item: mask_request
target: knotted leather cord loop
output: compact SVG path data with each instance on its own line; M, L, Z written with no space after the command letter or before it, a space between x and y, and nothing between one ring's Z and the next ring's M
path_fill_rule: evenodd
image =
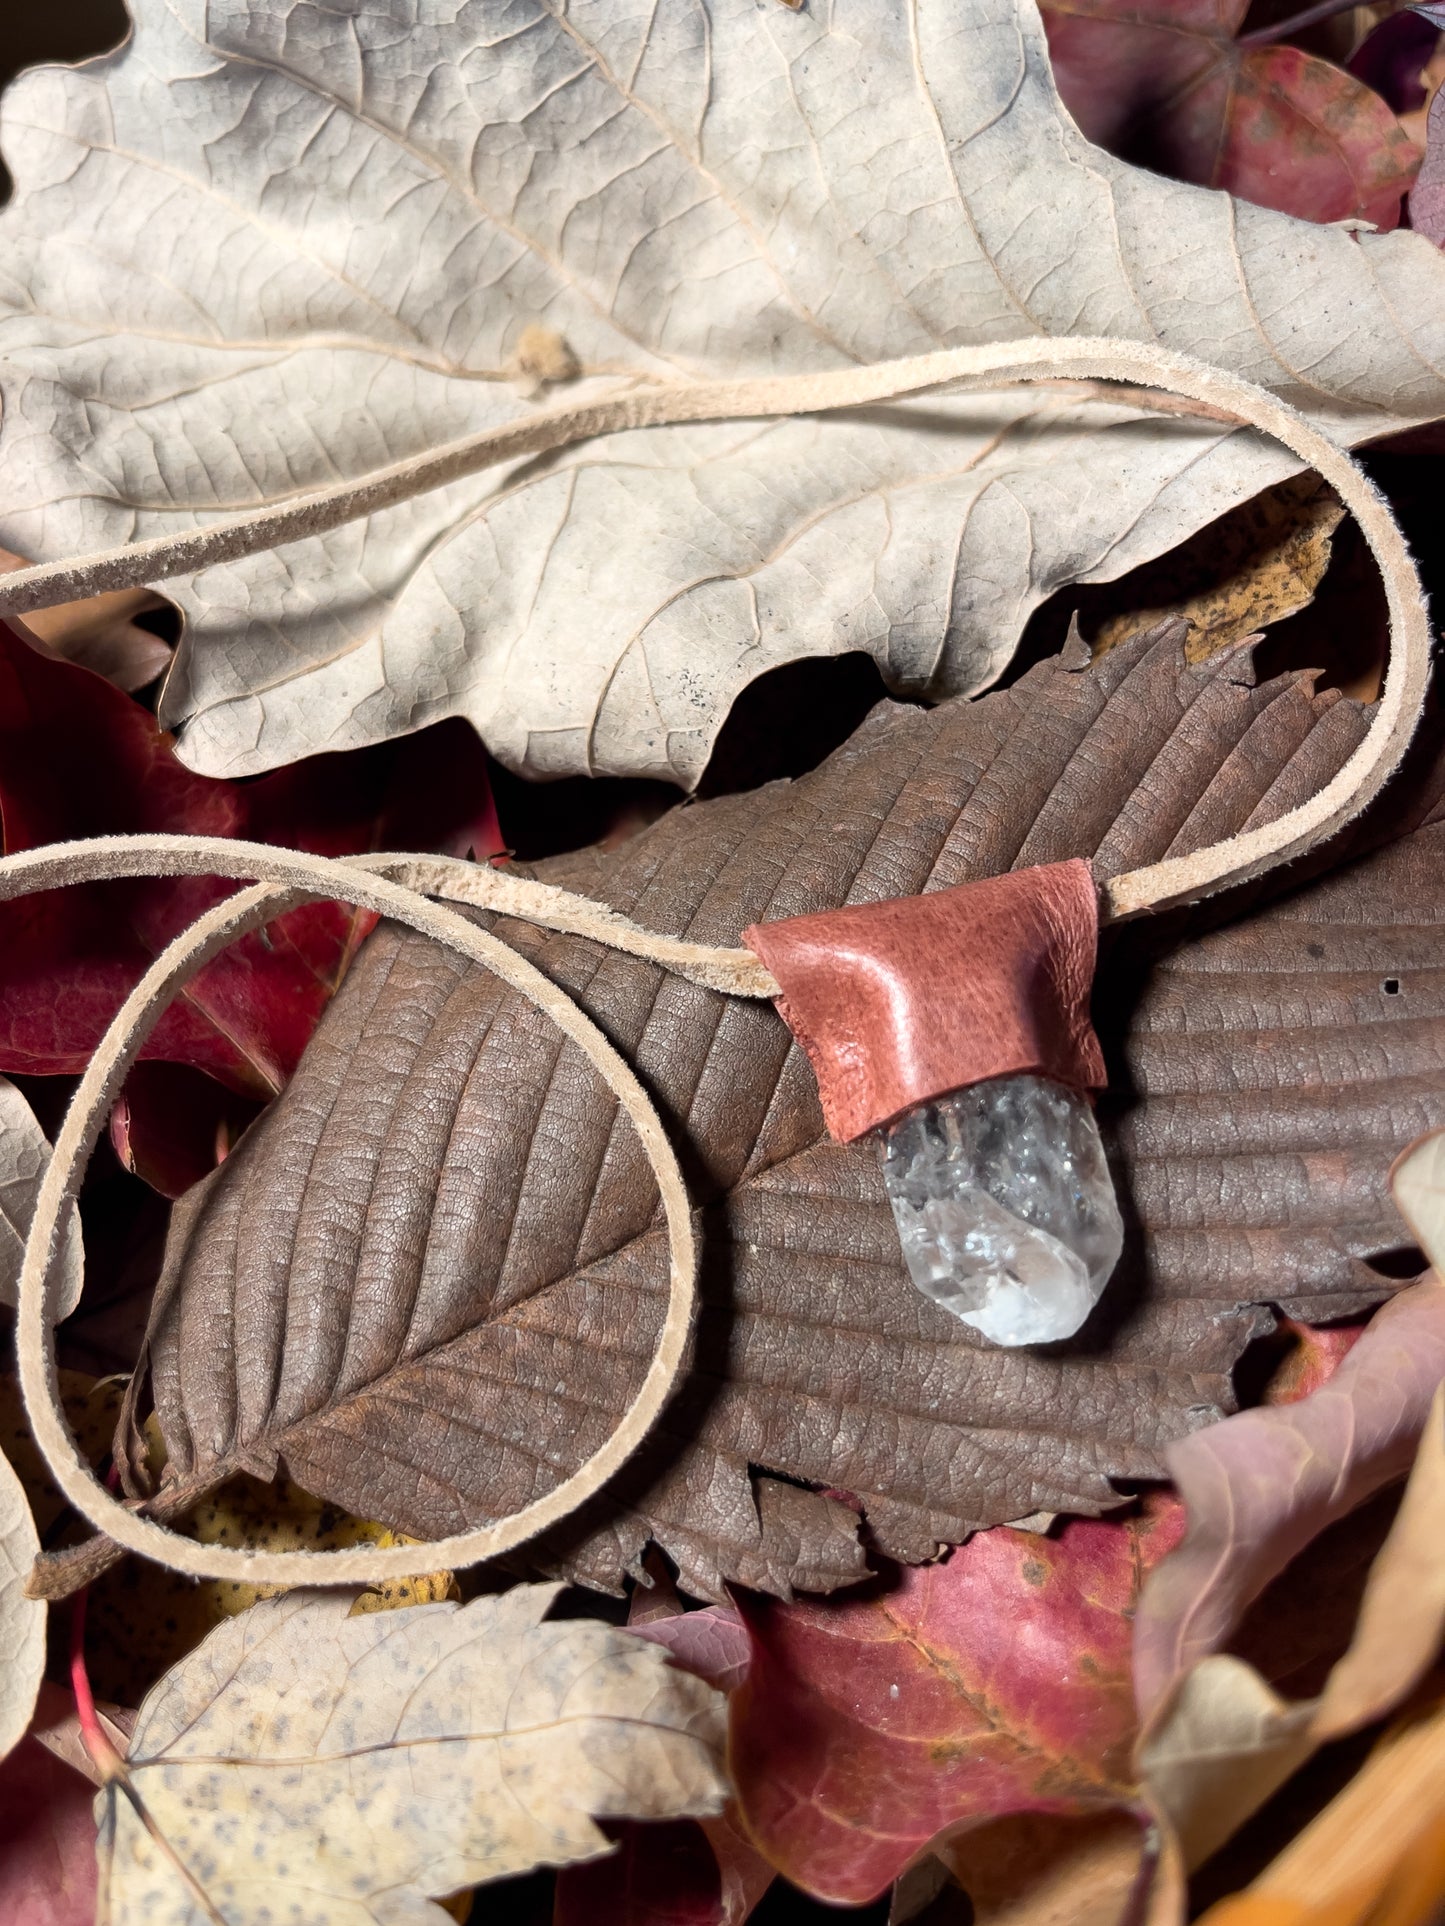
M272 1583L348 1583L422 1574L495 1556L562 1520L603 1486L648 1433L682 1371L696 1300L696 1257L686 1186L653 1104L628 1066L576 1004L514 950L416 892L417 887L593 938L732 994L767 998L778 986L748 951L689 944L642 930L603 906L555 889L441 858L369 857L338 861L224 839L142 836L39 849L0 860L0 898L87 880L157 874L208 874L262 882L202 917L157 960L124 1004L81 1081L41 1187L21 1269L19 1372L37 1442L61 1489L94 1526L121 1545L191 1574ZM498 1523L421 1546L278 1554L198 1545L119 1505L81 1459L59 1407L53 1334L46 1313L57 1233L110 1104L171 993L188 972L240 934L296 901L319 895L377 910L482 962L549 1015L587 1054L636 1125L661 1188L671 1247L671 1284L662 1337L641 1389L608 1442L548 1495ZM970 348L820 375L654 389L538 416L266 514L68 564L20 571L0 583L0 616L105 588L149 581L321 531L499 461L620 429L672 422L787 415L896 399L930 388L1080 376L1157 388L1234 414L1276 438L1330 483L1355 518L1381 570L1388 602L1391 645L1383 689L1367 734L1335 777L1309 801L1260 828L1114 878L1101 888L1103 918L1115 920L1222 889L1305 852L1364 809L1398 765L1417 722L1429 673L1431 638L1423 592L1403 537L1386 502L1351 456L1289 406L1250 382L1145 344L1077 338Z
M1280 442L1332 485L1356 520L1382 571L1389 610L1392 652L1371 728L1338 774L1308 802L1256 830L1115 878L1103 888L1102 913L1111 920L1131 916L1241 882L1306 851L1366 807L1402 758L1423 702L1431 645L1427 611L1413 562L1388 505L1351 456L1295 409L1258 385L1189 356L1130 339L1044 337L949 349L897 360L804 374L715 382L656 383L537 413L367 475L259 512L79 559L18 570L0 580L0 618L102 590L142 585L313 536L501 463L617 432L662 425L818 413L903 399L923 392L1082 378L1163 391L1236 416Z
M0 900L38 888L123 874L216 872L216 851L229 851L222 873L267 879L205 913L150 966L109 1027L79 1084L42 1182L26 1247L19 1288L18 1357L22 1390L35 1438L61 1491L95 1528L123 1547L194 1576L273 1584L353 1584L424 1575L497 1557L566 1518L602 1488L636 1450L662 1411L685 1366L696 1307L696 1244L685 1180L655 1106L631 1068L582 1009L522 955L465 918L360 865L214 838L132 839L171 846L172 861L140 861L131 849L118 867L113 839L33 851L0 863ZM644 1381L609 1439L554 1490L494 1524L424 1544L281 1553L203 1545L173 1532L117 1502L81 1456L62 1412L49 1303L58 1228L78 1193L84 1168L125 1077L173 994L187 976L241 935L299 902L317 897L345 900L404 923L488 968L540 1009L584 1052L636 1127L661 1192L670 1251L669 1293L662 1330Z

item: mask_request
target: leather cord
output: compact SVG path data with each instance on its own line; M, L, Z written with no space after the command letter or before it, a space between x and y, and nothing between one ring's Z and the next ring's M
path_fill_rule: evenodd
M352 1584L428 1573L496 1557L561 1521L605 1485L649 1433L685 1368L696 1307L696 1245L686 1184L657 1110L633 1071L575 1002L507 944L429 897L446 898L588 937L735 996L774 998L779 986L751 951L666 939L585 898L483 866L430 856L332 858L218 838L146 835L51 846L0 859L0 901L33 891L122 876L212 875L256 884L204 915L154 962L113 1021L78 1088L40 1189L20 1277L18 1343L21 1384L36 1441L60 1489L95 1528L119 1545L191 1575L259 1583ZM280 1554L201 1544L167 1530L107 1493L79 1452L60 1408L50 1304L59 1233L109 1109L153 1025L185 976L240 935L303 899L339 898L402 922L495 971L582 1048L638 1129L661 1191L671 1253L668 1308L657 1348L641 1388L608 1441L554 1490L503 1520L426 1545ZM1101 918L1115 921L1220 890L1302 854L1364 809L1399 764L1420 714L1430 667L1431 631L1417 572L1387 503L1352 457L1293 408L1241 378L1140 342L1063 338L964 348L873 366L753 381L657 386L535 416L367 478L246 518L85 559L19 571L0 580L0 616L187 571L318 532L495 463L593 436L663 422L785 415L893 400L943 386L977 387L1074 377L1135 384L1234 415L1276 438L1332 485L1356 520L1381 569L1390 615L1391 650L1383 689L1367 734L1337 775L1310 800L1260 828L1114 878L1101 887Z

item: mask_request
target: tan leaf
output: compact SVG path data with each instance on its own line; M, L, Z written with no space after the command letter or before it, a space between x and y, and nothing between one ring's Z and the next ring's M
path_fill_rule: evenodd
M1445 1630L1445 1557L1441 1554L1440 1527L1445 1515L1445 1390L1436 1394L1406 1491L1390 1535L1371 1569L1350 1648L1333 1668L1311 1726L1321 1741L1359 1729L1395 1707L1426 1673L1438 1653Z
M51 1148L27 1100L10 1080L0 1076L0 1304L14 1306L25 1240ZM64 1251L59 1268L57 1317L67 1317L79 1301L83 1284L83 1250L78 1213L72 1206Z
M49 652L96 672L128 693L144 687L168 668L172 653L170 646L159 636L138 625L134 617L164 605L161 597L148 589L115 591L36 611L16 622ZM27 565L27 559L0 547L0 575Z
M1188 1865L1199 1865L1308 1758L1316 1746L1309 1733L1310 1706L1290 1705L1247 1662L1228 1654L1213 1654L1200 1661L1182 1682L1165 1721L1141 1749L1142 1773L1172 1822Z
M1437 1130L1424 1135L1405 1150L1392 1168L1391 1183L1397 1206L1420 1241L1431 1264L1445 1279L1445 1130Z
M1198 1926L1436 1926L1445 1878L1445 1709L1437 1705L1424 1717L1404 1720L1381 1741L1359 1773L1244 1892L1221 1901L1204 1914Z
M723 1698L646 1642L595 1621L541 1622L559 1588L533 1585L465 1605L429 1604L390 1614L348 1617L351 1594L292 1594L264 1602L223 1626L155 1688L142 1707L127 1759L131 1787L152 1824L150 1830L114 1785L100 1799L101 1910L112 1926L189 1926L204 1920L297 1917L313 1925L441 1918L425 1900L542 1864L564 1864L609 1850L596 1819L714 1813L722 1805Z
M5 154L17 187L1 221L0 374L7 490L0 542L45 560L179 530L337 482L526 414L516 378L583 370L583 393L655 379L834 370L951 345L1038 335L1113 334L1184 350L1272 385L1354 440L1445 412L1439 341L1445 261L1422 237L1317 226L1128 167L1088 143L1059 104L1033 0L842 0L805 7L708 0L687 8L413 0L402 14L291 1L203 7L135 0L133 37L101 62L27 74L6 95ZM828 416L637 430L452 485L338 530L177 581L188 624L162 703L192 766L235 775L465 714L510 765L543 775L630 771L694 782L736 693L768 668L801 656L869 652L897 691L930 696L978 690L1005 664L1032 609L1064 583L1114 580L1297 466L1228 423L1173 418L1059 389L946 398Z
M1186 656L1193 663L1242 642L1245 637L1309 606L1330 562L1333 534L1344 514L1339 501L1315 477L1301 476L1268 490L1140 572L1128 609L1107 617L1094 632L1094 652L1103 653L1171 613L1187 621Z
M1138 1751L1142 1773L1175 1831L1188 1864L1198 1865L1280 1786L1319 1745L1359 1729L1393 1709L1418 1685L1440 1650L1445 1630L1445 1564L1439 1549L1440 1521L1445 1504L1445 1393L1443 1387L1434 1400L1400 1509L1370 1572L1351 1642L1316 1700L1286 1702L1245 1661L1219 1652L1206 1657L1186 1676L1170 1703L1145 1732Z
M1132 1893L1150 1890L1149 1842L1143 1813L1119 1808L1074 1815L1016 1813L934 1848L968 1895L972 1926L1119 1926Z
M25 1733L35 1706L45 1663L46 1606L25 1596L23 1583L39 1550L38 1536L20 1480L6 1459L0 1456L0 1758L6 1755Z

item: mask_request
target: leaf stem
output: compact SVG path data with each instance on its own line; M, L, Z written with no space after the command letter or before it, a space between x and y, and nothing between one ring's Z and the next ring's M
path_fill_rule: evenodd
M70 1676L82 1741L103 1785L127 1779L125 1764L106 1732L96 1709L84 1655L84 1640L89 1588L85 1587L76 1594L72 1605L70 1619Z
M1257 29L1237 37L1236 45L1247 48L1268 46L1289 39L1294 35L1350 9L1356 4L1356 0L1317 0L1316 4L1305 8L1281 21Z
M213 1926L228 1926L224 1918L159 1827L135 1788L126 1764L106 1733L95 1704L84 1656L84 1642L89 1586L76 1593L70 1616L70 1674L81 1737L104 1790L111 1789L124 1797L138 1820Z

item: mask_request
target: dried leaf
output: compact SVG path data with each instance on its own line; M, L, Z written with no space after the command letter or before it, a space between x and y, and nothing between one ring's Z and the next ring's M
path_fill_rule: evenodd
M41 1181L52 1150L26 1098L7 1077L0 1076L0 1303L14 1307L24 1247ZM84 1276L84 1256L78 1211L71 1207L61 1260L57 1317L69 1316L80 1299Z
M1425 1136L1408 1148L1396 1164L1391 1174L1392 1189L1401 1212L1419 1239L1430 1262L1441 1277L1445 1279L1445 1131L1436 1131Z
M1437 1389L1401 1505L1390 1534L1372 1568L1351 1646L1332 1671L1313 1720L1314 1733L1323 1740L1358 1730L1398 1706L1425 1676L1439 1653L1445 1628L1445 1561L1440 1557L1439 1522L1445 1514L1445 1391Z
M25 1597L24 1582L41 1546L21 1482L7 1460L0 1458L0 1759L9 1754L28 1729L44 1669L47 1608L43 1602Z
M58 1760L99 1788L106 1778L87 1751L73 1693L46 1680L42 1687L30 1735ZM95 1703L96 1722L118 1758L125 1759L136 1717L135 1710L101 1701ZM93 1851L86 1854L93 1868Z
M1399 1145L1445 1115L1439 926L1445 919L1445 763L1397 785L1388 805L1397 843L1228 926L1120 930L1104 957L1096 1014L1113 1060L1108 1126L1134 1232L1100 1314L1072 1344L1028 1355L988 1348L907 1282L873 1147L825 1140L811 1071L772 1011L726 1000L583 940L505 924L506 936L578 996L641 1069L682 1149L704 1217L703 1308L694 1370L654 1438L592 1508L535 1550L548 1565L613 1588L655 1539L695 1596L718 1597L728 1578L767 1590L826 1590L863 1574L855 1513L825 1492L855 1493L884 1552L917 1561L982 1524L1114 1503L1114 1478L1162 1476L1164 1446L1232 1407L1232 1364L1270 1319L1250 1302L1264 1293L1297 1316L1337 1318L1389 1288L1366 1260L1400 1241L1384 1175ZM386 927L370 940L293 1082L214 1176L176 1206L155 1349L155 1402L177 1474L270 1473L279 1459L305 1489L422 1538L500 1515L548 1488L611 1430L643 1371L664 1299L665 1251L646 1162L582 1059L491 980L420 940ZM1019 864L1094 853L1101 873L1203 842L1312 792L1359 738L1361 711L1290 676L1254 687L1246 664L1186 671L1177 632L1124 645L1086 672L1047 662L998 695L927 711L882 707L820 771L798 782L677 811L619 850L558 860L544 872L661 930L729 943L749 921L946 885Z
M1399 223L1401 198L1414 179L1419 152L1380 95L1327 61L1288 45L1239 42L1249 0L1044 0L1043 11L1062 100L1086 134L1134 162L1321 223L1355 217L1387 229Z
M1361 1321L1318 1328L1290 1319L1282 1319L1275 1336L1289 1339L1289 1350L1271 1376L1260 1400L1264 1405L1288 1405L1308 1396L1327 1381L1359 1340L1367 1326Z
M0 1449L21 1480L38 1532L45 1538L67 1505L31 1436L17 1377L0 1375ZM107 1456L121 1407L123 1384L116 1380L95 1381L83 1374L62 1369L59 1374L62 1403L67 1421L81 1451L94 1466Z
M1382 1741L1360 1772L1244 1892L1219 1902L1203 1915L1199 1926L1434 1926L1445 1881L1445 1711L1437 1706L1428 1716L1403 1722Z
M736 1819L734 1806L731 1802L721 1815L698 1822L717 1862L719 1877L719 1904L717 1926L742 1926L771 1887L775 1877L773 1868L757 1850Z
M481 750L465 725L346 762L331 757L250 785L193 776L148 711L88 671L51 658L0 624L0 809L6 853L86 835L155 830L243 836L338 854L376 847L495 850L499 845ZM43 894L0 906L0 1068L40 1074L79 1072L126 994L158 951L233 885L169 880L93 886ZM163 1019L143 1054L193 1065L250 1096L268 1096L285 1081L370 921L339 904L307 904L248 937L196 975Z
M212 1629L280 1590L224 1580L193 1581L158 1566L108 1573L90 1588L87 1615L87 1647L91 1682L98 1695L135 1705L167 1669L181 1662ZM242 1477L233 1480L174 1527L201 1542L284 1551L337 1549L364 1543L386 1546L399 1541L384 1527L348 1516L282 1480L273 1488ZM454 1576L444 1571L416 1579L390 1582L357 1595L352 1611L365 1613L457 1598Z
M658 1826L625 1828L613 1855L564 1872L558 1881L552 1926L649 1926L653 1922L667 1922L667 1926L717 1926L721 1918L720 1878L715 1858L699 1826L685 1821Z
M969 1896L969 1926L1123 1926L1127 1905L1149 1878L1150 1856L1145 1836L1146 1814L1116 1810L1071 1817L1054 1814L1044 1821L1028 1814L1012 1815L933 1846Z
M1445 246L1445 89L1437 89L1429 110L1426 133L1426 149L1417 180L1409 198L1409 211L1413 229L1440 246Z
M1355 439L1445 411L1435 346L1445 267L1421 239L1322 229L1136 170L1089 145L1060 106L1031 0L797 7L733 0L619 15L611 2L458 11L451 0L416 0L405 19L293 0L191 9L135 0L133 36L103 61L27 74L7 91L1 135L17 188L4 216L0 361L7 496L0 541L47 559L180 528L348 477L520 415L537 340L559 341L593 382L833 368L961 342L1076 331L1158 341L1274 384ZM188 623L163 699L192 767L238 775L466 714L505 762L539 775L640 772L694 783L735 694L765 670L800 656L869 651L895 690L934 696L984 687L1008 659L1031 609L1065 582L1113 579L1295 468L1249 435L1058 392L946 399L828 418L645 430L464 482L325 536L175 583ZM1404 137L1382 106L1349 200L1381 214L1405 183ZM1292 56L1327 118L1372 98L1358 83Z
M150 1060L135 1066L127 1077L123 1092L111 1112L109 1128L110 1144L121 1164L165 1197L175 1200L222 1161L261 1107L257 1099L245 1097L188 1065Z
M94 1789L88 1781L30 1736L0 1766L0 1926L92 1926L96 1916L96 1891Z
M1224 1653L1203 1658L1179 1685L1165 1720L1141 1743L1140 1770L1168 1817L1190 1869L1202 1864L1317 1748L1309 1730L1312 1706L1287 1702L1246 1662Z
M1436 1387L1445 1377L1445 1287L1430 1278L1383 1307L1326 1385L1298 1403L1246 1411L1168 1447L1167 1467L1188 1511L1189 1528L1180 1546L1159 1568L1144 1591L1136 1628L1135 1665L1140 1707L1152 1713L1201 1656L1221 1649L1247 1606L1310 1540L1409 1469Z
M1408 7L1386 16L1368 32L1347 63L1349 72L1379 94L1395 112L1405 118L1405 124L1427 104L1425 71L1438 49L1441 28L1420 12Z
M1009 1814L1106 1814L1137 1805L1130 1762L1135 1713L1129 1671L1130 1620L1141 1574L1169 1547L1180 1523L1172 1501L1160 1500L1126 1523L1072 1521L1053 1539L1004 1528L980 1534L939 1564L902 1572L864 1599L743 1604L754 1652L748 1680L732 1699L729 1757L746 1828L775 1866L813 1895L835 1903L861 1904L886 1889L908 1862L942 1833L953 1835L952 1867L967 1886L966 1831Z
M630 1624L631 1631L664 1647L676 1663L725 1693L737 1689L745 1679L751 1650L744 1625L733 1608L711 1607L674 1616Z
M15 626L49 652L101 675L128 694L144 687L165 671L173 657L171 647L159 635L139 626L133 618L163 605L160 597L147 590L123 590L33 612ZM0 575L27 565L27 559L0 548Z
M716 1810L721 1801L721 1699L645 1642L594 1621L541 1622L558 1588L540 1585L456 1605L415 1606L391 1615L348 1617L349 1595L294 1594L263 1602L218 1630L155 1689L141 1708L128 1759L129 1781L164 1843L158 1843L113 1785L101 1797L101 1908L114 1925L187 1926L208 1918L198 1896L226 1917L295 1916L321 1926L367 1917L432 1918L424 1900L514 1872L594 1856L607 1848L595 1820L628 1815L663 1817Z
M1337 499L1313 477L1307 476L1269 490L1167 557L1140 572L1138 605L1103 620L1093 634L1094 650L1099 654L1173 614L1190 624L1185 653L1192 662L1239 644L1250 635L1309 606L1330 562L1333 534L1344 514ZM1151 592L1163 596L1156 605L1148 601Z
M1437 1390L1402 1503L1369 1576L1351 1642L1314 1700L1287 1703L1247 1663L1215 1652L1199 1661L1147 1725L1139 1741L1139 1764L1191 1867L1202 1863L1325 1741L1352 1733L1396 1708L1426 1675L1445 1637L1445 1566L1439 1557L1439 1520L1445 1505L1445 1390ZM1347 1381L1348 1359L1331 1387L1363 1404L1358 1380ZM1325 1390L1308 1401L1317 1406L1330 1395ZM1433 1279L1428 1288L1445 1296Z
M929 1922L976 1919L994 1926L1117 1926L1128 1901L1161 1921L1180 1916L1172 1898L1179 1870L1156 1812L1137 1786L1117 1785L1115 1803L1097 1801L1098 1785L1081 1784L1077 1763L1126 1744L1133 1722L1129 1696L1120 1686L1139 1579L1183 1524L1173 1499L1153 1499L1147 1517L1079 1527L1040 1541L1009 1530L982 1535L928 1574L905 1574L858 1600L746 1607L760 1650L756 1687L735 1699L732 1751L748 1823L763 1813L763 1843L786 1872L827 1896L839 1896L827 1880L856 1872L872 1850L875 1880L914 1848L895 1884L891 1920L903 1923L926 1907ZM1266 1393L1275 1398L1328 1371L1328 1335L1305 1330ZM568 1918L582 1918L581 1894L595 1893L602 1918L649 1919L653 1911L630 1913L620 1904L618 1884L594 1868L564 1875ZM657 1887L657 1860L649 1854L650 1828L627 1837L633 1905ZM898 1834L898 1818L926 1827L939 1791L959 1807L923 1845ZM1315 1635L1314 1599L1300 1612L1287 1610L1291 1666ZM952 1888L957 1907L937 1897L950 1872L969 1897ZM944 1608L925 1612L918 1603L925 1582Z
M717 1817L667 1823L626 1822L611 1829L618 1847L610 1857L563 1869L558 1875L552 1926L741 1926L773 1881L775 1871L747 1837L731 1801ZM728 1606L686 1611L655 1552L645 1562L651 1588L638 1584L629 1607L629 1631L664 1646L676 1664L726 1693L735 1690L745 1677L750 1656L750 1641L738 1613Z
M275 1590L222 1580L192 1581L156 1565L141 1563L107 1573L90 1587L86 1604L88 1674L98 1698L135 1706L161 1674L195 1648L210 1630ZM283 1481L264 1487L243 1476L231 1481L173 1526L195 1539L285 1551L334 1549L366 1542L386 1545L397 1541L385 1527L354 1518ZM29 1433L17 1380L0 1376L0 1448L18 1476L40 1536L48 1538L67 1507ZM60 1372L63 1408L82 1452L97 1470L105 1465L121 1408L124 1380L94 1381L77 1372ZM456 1597L452 1574L438 1573L361 1592L353 1609L365 1612ZM738 1662L736 1642L743 1635L725 1626L711 1638L695 1634L698 1650ZM151 1470L159 1472L165 1458L153 1420L147 1434Z

